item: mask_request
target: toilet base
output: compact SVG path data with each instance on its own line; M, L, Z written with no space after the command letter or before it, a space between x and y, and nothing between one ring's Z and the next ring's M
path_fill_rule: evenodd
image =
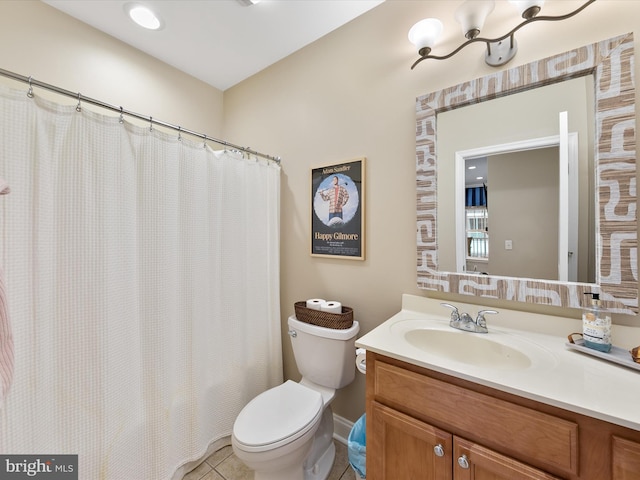
M322 417L314 434L313 439L307 451L303 460L301 459L297 465L293 462L281 470L275 471L261 471L259 468L254 471L255 476L253 480L327 480L334 463L336 450L333 438L334 427L332 410L330 406L326 406L323 412Z
M318 461L310 468L304 470L304 480L326 480L333 466L336 451L335 446L332 442L329 447L322 455Z
M314 436L313 444L309 453L305 459L303 467L304 473L304 480L326 480L333 465L335 457L335 447L333 440L334 427L332 410L330 405L326 405L319 426Z
M308 468L304 467L295 468L273 472L264 472L254 471L254 480L327 480L334 463L336 449L332 442L328 449L326 449L318 460Z

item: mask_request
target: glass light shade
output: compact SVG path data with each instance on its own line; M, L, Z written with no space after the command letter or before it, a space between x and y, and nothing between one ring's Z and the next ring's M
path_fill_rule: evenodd
M521 16L525 17L525 12L526 12L533 7L537 7L536 13L542 8L544 4L544 0L508 0L517 10Z
M443 25L440 20L433 18L427 18L416 23L410 30L408 34L409 41L416 47L420 55L424 55L420 51L426 48L430 50L435 44L443 29Z
M488 15L492 12L495 6L495 0L467 0L458 7L454 16L457 22L461 24L463 33L466 38L475 38L480 32Z

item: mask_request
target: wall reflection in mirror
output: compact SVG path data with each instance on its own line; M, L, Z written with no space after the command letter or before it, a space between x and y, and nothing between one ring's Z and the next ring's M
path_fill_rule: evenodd
M580 308L586 292L599 292L606 307L617 313L638 314L634 61L633 56L633 34L626 34L418 97L416 105L417 257L418 287L426 289L523 302ZM486 163L486 172L466 181L467 167L480 160ZM467 194L484 196L484 200L466 202Z

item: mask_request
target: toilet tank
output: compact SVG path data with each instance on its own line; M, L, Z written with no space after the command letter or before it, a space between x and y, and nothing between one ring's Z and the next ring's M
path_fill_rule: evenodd
M322 386L335 389L341 388L352 382L355 376L355 338L359 331L359 325L356 320L349 329L334 329L317 326L302 322L292 316L288 318L289 333L298 370L304 378Z

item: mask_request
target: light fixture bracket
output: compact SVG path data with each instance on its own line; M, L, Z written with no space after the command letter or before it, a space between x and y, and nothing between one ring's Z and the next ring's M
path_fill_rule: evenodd
M526 19L507 33L499 37L490 39L475 36L471 38L452 51L448 54L440 56L431 54L432 48L425 53L423 48L417 53L421 56L412 64L411 69L415 68L417 64L427 59L442 60L448 59L472 43L483 42L487 49L485 56L485 60L488 65L496 67L504 65L512 59L517 52L517 44L514 34L526 25L539 21L558 21L567 19L575 16L597 0L587 0L585 3L573 11L564 15L554 16L536 16L540 11L540 6L535 6L531 7L522 13L522 17Z
M510 61L517 53L517 43L515 37L513 36L507 39L496 42L491 42L486 44L487 48L485 55L485 62L491 66L496 67L504 65Z

